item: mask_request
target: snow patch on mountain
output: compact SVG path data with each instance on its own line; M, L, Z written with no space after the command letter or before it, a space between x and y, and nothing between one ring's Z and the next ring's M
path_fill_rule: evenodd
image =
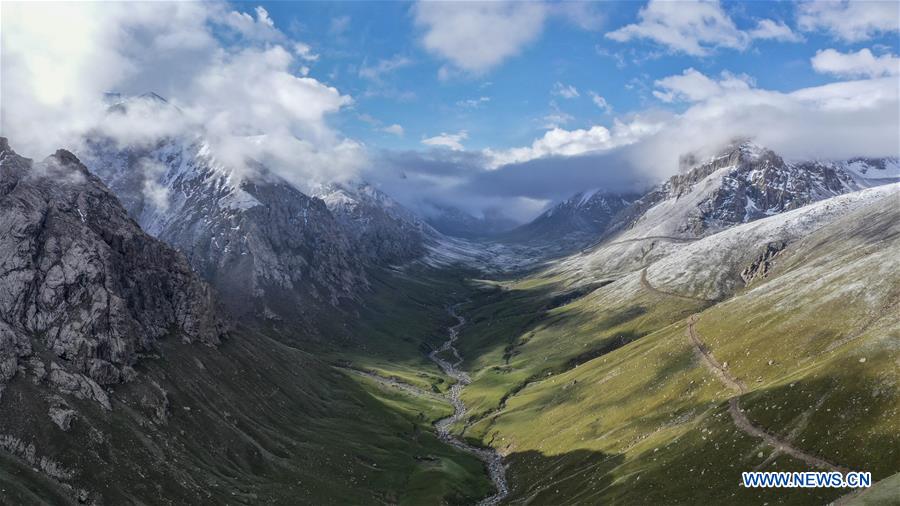
M647 268L647 277L655 287L668 291L712 299L719 298L734 291L741 283L740 270L768 244L774 241L790 244L831 222L877 201L885 199L893 199L895 203L900 203L900 184L895 183L871 188L833 197L801 208L733 227L691 243L681 245L670 254L655 262Z

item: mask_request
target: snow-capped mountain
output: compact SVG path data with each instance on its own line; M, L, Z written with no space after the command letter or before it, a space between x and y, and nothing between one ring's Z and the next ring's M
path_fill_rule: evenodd
M528 242L541 242L565 240L573 246L581 245L585 240L594 240L600 235L622 210L626 208L640 196L636 194L616 194L595 189L577 194L547 210L532 221L504 235L505 239Z
M647 235L701 236L708 233L801 207L820 200L845 193L900 180L897 158L873 160L858 159L847 161L786 161L773 151L748 142L727 148L721 155L684 173L673 176L668 181L636 203L636 207L647 210L630 226Z
M397 263L421 257L427 251L427 244L431 243L439 234L431 226L387 195L368 183L334 184L322 186L311 193L322 200L348 234L363 256L376 264Z
M90 138L82 155L85 164L98 174L119 197L131 216L150 234L172 245L186 255L193 268L217 288L223 301L238 314L253 312L271 317L293 318L321 303L336 305L342 299L355 298L367 285L363 262L347 233L320 199L308 196L256 163L241 173L219 160L208 143L199 135L193 138L166 137L149 146L137 145L120 146L113 140L99 136Z
M593 275L617 275L634 270L661 258L679 248L679 244L696 240L735 226L803 207L831 197L898 181L897 158L838 161L787 161L772 151L748 142L731 146L715 157L674 176L621 211L594 245L577 255L562 262L559 269Z

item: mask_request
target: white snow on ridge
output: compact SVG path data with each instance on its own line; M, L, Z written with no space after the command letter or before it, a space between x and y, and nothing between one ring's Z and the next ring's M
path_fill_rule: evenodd
M535 266L544 261L545 253L533 247L510 245L492 242L471 241L464 239L440 235L428 247L428 253L420 260L425 264L434 267L446 267L456 265L460 265L488 272L509 272Z
M688 236L678 228L690 217L699 214L699 205L710 198L712 194L722 186L724 178L737 167L732 165L720 168L694 185L688 194L677 198L668 198L649 209L635 224L634 227L622 234L616 240L626 240L649 236Z
M884 165L883 169L872 165L864 160L859 159L847 162L837 163L854 177L866 180L895 180L900 179L900 159L896 158L887 158L883 159Z
M900 182L837 196L794 210L733 227L676 249L647 268L647 277L653 285L665 290L708 298L717 298L733 288L737 281L733 271L741 268L758 255L767 243L774 241L794 242L835 220L884 198L900 199Z

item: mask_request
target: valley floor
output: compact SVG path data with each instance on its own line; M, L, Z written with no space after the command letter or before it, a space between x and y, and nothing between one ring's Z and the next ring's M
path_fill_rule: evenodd
M426 292L447 294L443 301L432 300L427 306L459 304L459 314L467 320L456 345L467 382L460 395L466 409L465 417L453 421L453 431L472 445L494 448L504 456L510 492L503 504L690 504L726 501L731 504L889 504L898 491L896 475L900 469L900 367L900 296L890 252L900 246L898 209L884 203L863 209L868 224L848 234L845 224L824 227L791 245L767 277L723 295L659 280L658 270L644 268L586 285L564 272L547 270L510 278L483 279L479 274L462 272L432 274L446 285ZM426 361L426 351L438 349L440 341L433 336L404 348L372 350L351 360L364 370L436 392L446 392L450 382ZM870 471L877 485L867 492L838 489L748 489L740 486L741 472L752 471ZM412 311L398 320L416 320L415 309L391 303L394 311ZM370 343L392 343L390 330ZM405 283L428 278L411 274Z
M787 248L764 278L724 293L681 279L713 271L684 269L674 280L656 263L640 265L646 253L635 256L637 268L588 278L557 268L496 277L460 268L415 265L372 272L372 290L353 318L324 320L319 337L292 340L282 329L245 329L213 351L170 342L159 352L163 360L145 359L139 369L150 380L121 386L109 413L88 402L78 404L79 419L64 436L46 420L47 405L25 401L38 397L29 378L17 377L0 397L0 426L25 427L44 435L39 444L0 461L1 504L71 503L68 469L84 490L121 504L163 496L168 503L251 504L650 504L889 504L897 496L900 465L900 295L892 253L900 246L900 220L894 207L865 208L865 227L825 226ZM748 489L740 486L741 471L848 470L871 471L878 485L863 493L839 489ZM33 468L43 455L53 455L62 477L51 479ZM8 433L0 440L15 451L18 434Z

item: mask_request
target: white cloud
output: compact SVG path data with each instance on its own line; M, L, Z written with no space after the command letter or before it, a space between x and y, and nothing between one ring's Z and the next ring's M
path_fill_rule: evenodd
M690 102L696 102L719 96L731 91L751 89L752 81L747 75L735 75L726 71L721 74L721 79L717 80L712 79L692 68L687 68L682 74L670 76L655 81L655 86L661 89L653 91L653 95L664 102L673 102L677 101Z
M631 171L635 181L649 177L658 180L677 172L681 155L692 153L701 158L711 155L735 138L750 138L788 158L842 159L857 156L900 156L900 94L894 77L841 82L787 92L759 89L750 85L749 80L724 73L722 79L712 79L690 69L666 82L675 99L690 101L690 106L680 114L660 112L616 119L610 129L600 125L578 130L551 129L529 146L483 152L489 168L497 170L507 164L518 164L556 157L575 159L586 156L613 156L613 167L604 168L602 158L590 163L599 169ZM562 171L567 167L567 160L542 165ZM602 174L595 179L602 182Z
M393 124L382 128L382 131L401 137L404 136L404 130L402 126L398 124Z
M420 42L428 52L449 62L438 69L439 80L446 80L459 76L468 76L484 74L509 58L517 55L539 37L547 20L554 17L572 24L583 30L598 30L604 22L603 10L588 2L551 2L547 1L479 0L460 2L419 0L412 9L415 25L422 31Z
M612 131L605 127L597 125L587 129L566 130L558 127L548 130L542 137L535 139L530 146L503 150L485 149L484 153L489 162L489 167L494 168L513 163L520 163L551 156L571 157L606 150L633 143L639 139L654 132L660 128L660 124L637 118L628 123L616 119Z
M421 140L422 144L435 147L444 147L456 151L462 151L464 148L461 142L468 138L468 134L466 130L462 130L454 134L445 133L432 137Z
M648 39L667 47L674 52L680 52L694 56L707 56L713 49L722 47L740 50L746 49L754 38L793 41L800 40L785 24L766 19L760 20L756 28L749 31L740 30L731 18L722 8L718 1L675 2L662 0L652 0L638 12L639 23L628 25L606 34L608 38L621 42L625 42L637 39Z
M286 38L279 30L274 27L274 23L265 8L259 6L255 8L255 17L247 13L236 11L227 12L222 18L223 23L241 34L245 38L254 40L271 42L276 41L282 41Z
M823 30L838 38L848 42L856 42L866 40L884 33L897 32L900 28L898 21L900 17L900 3L893 1L844 1L837 1L805 2L798 7L798 25L801 30L808 31Z
M294 45L294 50L297 56L306 61L313 62L319 60L319 55L312 52L311 48L308 44L301 42L296 42Z
M605 112L611 112L611 107L608 103L606 99L602 96L593 91L589 91L589 95L592 101L597 107L601 109Z
M535 40L542 30L548 12L545 4L534 2L419 2L412 8L416 25L424 30L421 42L428 51L451 62L455 67L465 72L477 74L483 73L498 65L504 60L519 53L523 47ZM447 78L453 72L446 68L442 74Z
M461 100L456 102L456 106L467 109L476 109L489 102L490 102L491 98L486 96L482 96L477 98Z
M375 81L379 81L384 75L408 66L412 64L412 60L401 55L396 55L392 58L379 60L375 65L369 66L364 63L359 70L359 76L368 79Z
M559 2L550 4L551 13L559 15L571 23L584 30L593 31L601 29L606 19L600 9L594 7L600 4L589 2Z
M575 119L572 115L560 110L556 104L552 101L551 106L552 112L544 116L542 119L544 123L544 128L551 129L557 128L560 126L568 123Z
M842 53L834 49L829 49L817 51L816 55L811 58L811 63L816 72L831 74L843 77L871 77L894 76L900 74L900 59L896 55L886 54L876 57L867 47L855 53Z
M294 182L350 177L364 163L365 151L359 143L346 139L328 125L328 117L352 102L351 98L307 75L297 61L314 59L307 46L280 33L263 7L251 14L234 11L221 3L137 3L4 4L2 23L3 104L0 130L22 154L40 158L62 146L77 151L81 136L98 127L122 143L148 142L157 137L182 132L205 135L218 151L216 156L241 169L249 157L270 165L271 169ZM129 96L154 91L165 97L176 107L129 106L127 114L109 114L102 96L111 89Z
M496 167L512 163L517 163L543 157L556 155L565 156L572 156L595 150L606 149L612 147L610 131L602 126L595 126L589 129L566 130L556 127L546 132L543 137L534 140L531 146L498 151L487 149L485 153L491 161L489 166Z
M799 42L803 40L801 36L793 31L785 23L769 19L763 19L758 22L757 27L747 33L754 39L775 40L785 42Z
M566 85L558 81L554 85L551 91L552 95L561 97L567 99L571 99L579 97L580 95L576 88L571 85Z

